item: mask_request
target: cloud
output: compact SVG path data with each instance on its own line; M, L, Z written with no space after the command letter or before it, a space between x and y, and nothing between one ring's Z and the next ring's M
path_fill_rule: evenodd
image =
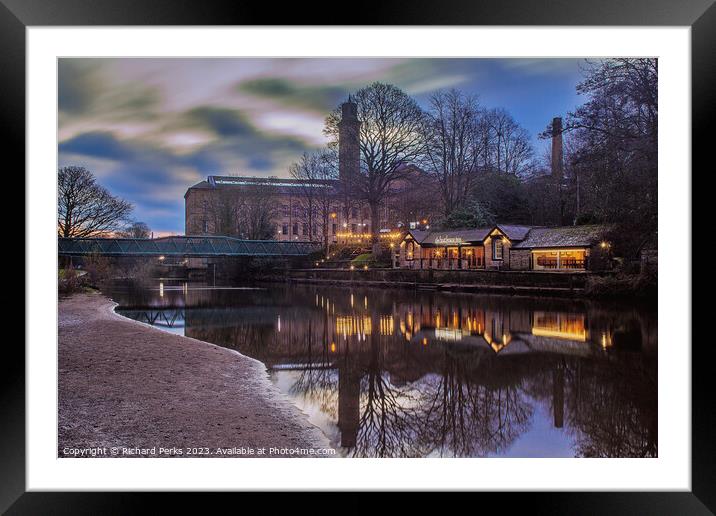
M92 108L94 99L99 95L103 87L100 72L101 64L93 60L71 59L58 59L58 107L61 113L85 113Z
M266 97L274 100L282 104L318 112L325 113L333 109L339 102L347 97L352 88L348 85L325 85L321 86L305 85L278 77L266 77L240 82L238 86L239 91L253 95Z
M92 132L82 134L59 144L59 152L71 153L113 160L131 160L135 158L135 153L130 145L126 145L118 141L111 133L105 132Z

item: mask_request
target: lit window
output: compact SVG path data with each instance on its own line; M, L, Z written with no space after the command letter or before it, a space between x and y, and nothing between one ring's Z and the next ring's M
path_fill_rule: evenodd
M493 237L492 241L493 257L494 260L503 260L503 243L502 238L498 237Z

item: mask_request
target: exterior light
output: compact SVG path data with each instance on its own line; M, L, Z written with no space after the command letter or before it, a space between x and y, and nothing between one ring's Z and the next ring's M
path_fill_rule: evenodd
M315 262L315 265L318 266L319 264L319 262Z
M350 270L354 270L355 269L354 265L351 265L350 268Z
M600 244L601 248L605 249L606 248L609 246L608 242L604 241L603 240Z
M338 216L337 215L334 211L334 213L331 213L330 216L333 220L334 219Z
M162 255L157 258L161 261L164 261L165 260L165 256Z
M391 242L389 245L390 248L394 248L394 243Z
M331 351L331 352L335 352L336 350L336 346L335 342L332 342L330 347Z
M364 265L363 269L366 270L368 270L368 266L366 265Z
M427 224L428 220L427 219L423 219L422 222L423 224Z

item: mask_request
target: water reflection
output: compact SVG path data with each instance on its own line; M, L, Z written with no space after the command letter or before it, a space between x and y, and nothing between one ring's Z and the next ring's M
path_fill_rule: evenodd
M369 457L480 456L552 456L649 457L657 455L656 316L644 309L614 307L596 303L404 291L272 286L256 290L218 290L164 284L161 289L116 289L112 294L126 316L175 329L178 323L188 336L230 348L265 362L274 381L347 456Z

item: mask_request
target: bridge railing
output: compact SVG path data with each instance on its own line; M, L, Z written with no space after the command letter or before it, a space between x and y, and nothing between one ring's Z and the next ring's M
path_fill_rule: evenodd
M113 256L171 256L194 257L229 256L255 256L259 257L294 256L305 256L320 249L320 245L312 242L287 242L271 240L243 240L230 237L212 236L176 236L154 239L128 238L58 238L58 254L66 256L98 255Z

